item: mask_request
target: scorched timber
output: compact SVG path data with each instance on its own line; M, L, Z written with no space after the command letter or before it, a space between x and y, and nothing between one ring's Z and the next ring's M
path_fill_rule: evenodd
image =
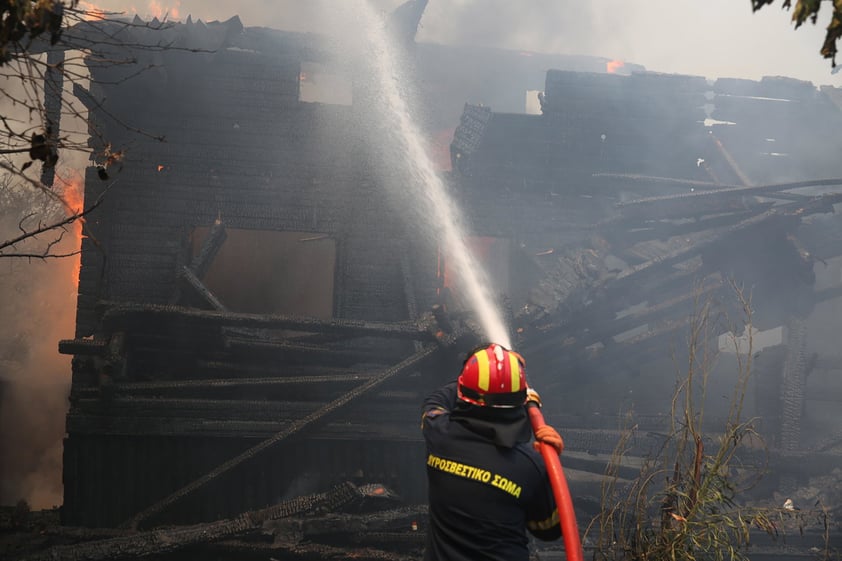
M644 198L626 202L617 203L616 207L626 216L689 216L712 212L716 209L727 209L740 210L745 205L741 204L734 206L732 201L739 201L742 197L750 195L768 195L774 198L779 191L810 187L842 185L842 178L830 179L816 180L757 186L730 186L708 191L698 191ZM829 198L838 203L840 195L830 195ZM823 197L809 197L808 202L815 202ZM798 202L805 200L799 197Z
M198 296L207 304L216 311L227 312L226 308L212 292L205 285L195 273L189 267L182 267L179 273L179 278Z
M58 558L67 561L97 561L124 558L135 558L179 550L192 544L211 542L258 531L266 522L319 510L334 510L361 497L355 485L344 483L327 492L294 498L271 507L244 513L234 518L196 525L153 530L111 538L80 544L55 546L39 553L23 558L19 561L51 561Z
M157 394L168 392L177 392L183 390L207 390L212 389L229 390L234 388L333 384L358 384L369 379L373 375L368 372L350 372L335 375L292 376L286 377L200 379L192 380L168 380L144 382L113 383L109 385L108 390L112 395L125 394L142 394L146 393ZM100 388L83 388L77 393L80 397L87 394L99 392Z
M273 329L283 329L343 334L347 337L383 337L410 340L435 341L435 334L413 322L401 322L389 323L343 319L324 320L280 315L266 315L202 310L162 305L114 304L109 306L103 317L103 326L108 330L113 331L128 327L153 329L165 322L178 321L182 325L229 327L243 327Z
M193 492L244 462L253 458L262 452L319 423L323 423L331 416L344 408L350 403L381 386L386 382L407 371L418 368L422 362L431 357L440 348L436 345L428 345L392 368L385 370L353 390L311 413L298 419L274 435L213 469L206 474L138 513L127 523L133 528L137 528L140 523L155 514L159 513Z
M698 289L656 304L614 320L599 320L576 340L575 347L569 350L569 356L562 362L586 360L589 353L587 347L601 342L606 348L605 353L629 358L629 353L638 354L634 348L657 334L658 329L651 329L641 336L618 342L614 338L641 325L666 325L667 332L676 326L675 318L679 318L683 321L694 313L694 305L707 298L715 301L727 292L725 285L721 281L716 284L698 287ZM576 325L556 336L557 340L565 340L582 332L581 325Z
M207 237L198 253L190 263L189 269L197 278L202 279L205 275L213 260L220 248L227 238L227 234L224 225L219 221L215 221L209 232Z

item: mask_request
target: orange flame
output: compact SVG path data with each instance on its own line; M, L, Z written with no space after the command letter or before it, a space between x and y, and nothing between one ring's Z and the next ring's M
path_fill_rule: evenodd
M141 13L135 6L131 6L125 9L125 11L117 9L113 10L108 10L100 7L91 2L84 0L79 0L77 6L80 12L82 18L89 21L94 20L103 20L113 16L129 13L148 19L156 18L162 21L180 19L180 10L181 0L175 0L170 7L163 2L158 0L149 0L145 13Z
M611 60L606 63L606 73L617 73L620 69L624 67L624 62L620 60Z
M80 10L82 19L89 21L103 20L107 18L109 13L108 11L95 5L91 2L88 2L84 0L80 0L77 5L78 9Z
M174 5L170 7L166 7L163 3L157 0L150 0L148 7L150 15L160 20L171 19L178 20L180 16L179 12L181 3L180 0L175 0Z
M19 361L10 361L8 384L3 384L3 399L0 405L0 450L14 450L13 454L0 454L0 467L5 482L10 481L14 500L24 497L33 509L45 509L62 502L61 454L70 385L69 359L57 353L56 341L73 333L79 281L80 259L79 254L39 264L32 263L20 279L26 281L26 287L15 294L27 300L18 305L3 306L0 315L6 328L3 334L20 333L30 352ZM51 191L65 216L77 216L83 207L82 174L64 167L61 173L57 173ZM75 220L63 230L56 230L43 238L43 242L52 244L46 248L54 255L69 254L79 249L83 225ZM58 218L51 213L44 219L52 223ZM53 243L62 234L61 240Z
M83 190L84 186L82 178L75 173L73 177L69 177L64 180L61 192L61 196L65 205L65 211L68 216L81 213L84 208L84 199Z
M160 172L164 170L165 166L160 164L158 165L157 166L157 171Z
M84 211L84 180L81 174L77 171L72 171L65 177L61 179L60 197L64 205L64 210L67 217L77 216ZM85 217L80 217L70 224L69 231L73 237L73 250L80 249L83 236L83 226L85 221ZM74 290L78 285L79 277L81 266L81 260L79 254L72 257L74 264L72 275Z

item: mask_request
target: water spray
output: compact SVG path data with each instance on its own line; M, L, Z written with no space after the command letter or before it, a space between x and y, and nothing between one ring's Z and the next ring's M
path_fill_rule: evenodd
M422 136L411 115L406 92L401 91L399 84L402 73L395 56L396 48L391 45L381 15L375 12L365 0L359 3L358 14L361 20L362 32L369 42L367 46L371 51L370 63L382 93L383 112L392 126L387 128L395 131L395 138L406 157L404 163L416 183L415 193L424 209L424 214L429 217L443 247L461 282L461 287L484 332L485 338L511 349L509 332L497 307L492 300L484 270L465 243L465 234L456 205L446 191L444 183L437 173L423 143Z
M385 127L396 132L395 139L405 155L406 166L417 186L415 193L425 212L432 220L446 252L462 282L462 288L477 317L487 339L512 349L509 331L492 299L484 271L465 243L465 235L455 202L451 200L425 149L420 132L412 119L405 93L399 86L401 74L395 55L396 49L391 45L381 19L364 0L359 9L363 33L370 43L367 47L372 51L370 61L382 94L383 108L390 126ZM542 444L541 449L558 509L568 560L581 561L582 551L571 498L558 456L550 445ZM544 424L543 417L537 407L528 407L528 413L534 430Z

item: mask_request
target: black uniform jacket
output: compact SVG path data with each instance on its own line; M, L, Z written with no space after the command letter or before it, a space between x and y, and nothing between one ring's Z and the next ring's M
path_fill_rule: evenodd
M427 449L427 468L429 487L429 526L425 561L477 561L482 560L527 561L529 556L527 530L542 540L556 539L561 536L558 515L543 460L523 436L517 438L496 436L486 420L479 422L479 427L464 420L465 414L453 415L454 407L464 408L464 404L456 405L456 384L452 383L441 388L428 397L424 404L422 427ZM501 432L511 431L511 426L503 426ZM510 416L522 412L510 410Z

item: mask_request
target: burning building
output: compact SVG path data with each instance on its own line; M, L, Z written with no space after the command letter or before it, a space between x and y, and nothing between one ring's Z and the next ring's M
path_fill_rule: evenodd
M158 31L140 22L120 27L125 49L134 49L135 66L91 66L91 89L75 91L90 109L95 152L125 145L123 159L88 169L85 202L100 201L85 225L75 337L60 342L60 351L73 357L73 376L64 453L64 525L143 528L227 519L346 482L385 485L409 504L424 503L424 459L416 415L425 391L454 376L465 341L476 339L436 244L409 229L382 185L402 175L384 173L370 142L370 86L341 65L323 37L243 27L236 18L226 22L170 24ZM841 449L827 392L839 392L838 357L808 343L807 331L838 305L839 281L821 270L839 271L842 229L831 214L841 199L838 127L842 118L838 91L782 78L747 81L647 73L628 63L625 74L606 74L606 60L559 57L537 86L535 56L456 48L443 64L441 46L414 45L413 53L422 103L444 108L423 118L430 136L452 127L447 183L467 218L469 242L493 269L494 288L529 366L531 379L546 396L546 415L567 438L566 467L601 474L619 435L617 411L632 398L644 430L659 431L673 382L671 336L687 325L700 294L726 302L731 282L751 288L755 327L780 334L757 361L764 377L753 392L752 413L763 418L777 468L770 486L804 486L808 476L830 473ZM507 83L498 87L460 77L460 63L483 60ZM515 113L527 90L535 92L538 114ZM812 474L797 470L798 458L811 453ZM167 49L137 49L137 45L162 43L153 33L165 35ZM650 444L646 436L634 445L641 456ZM649 388L630 399L631 388Z

